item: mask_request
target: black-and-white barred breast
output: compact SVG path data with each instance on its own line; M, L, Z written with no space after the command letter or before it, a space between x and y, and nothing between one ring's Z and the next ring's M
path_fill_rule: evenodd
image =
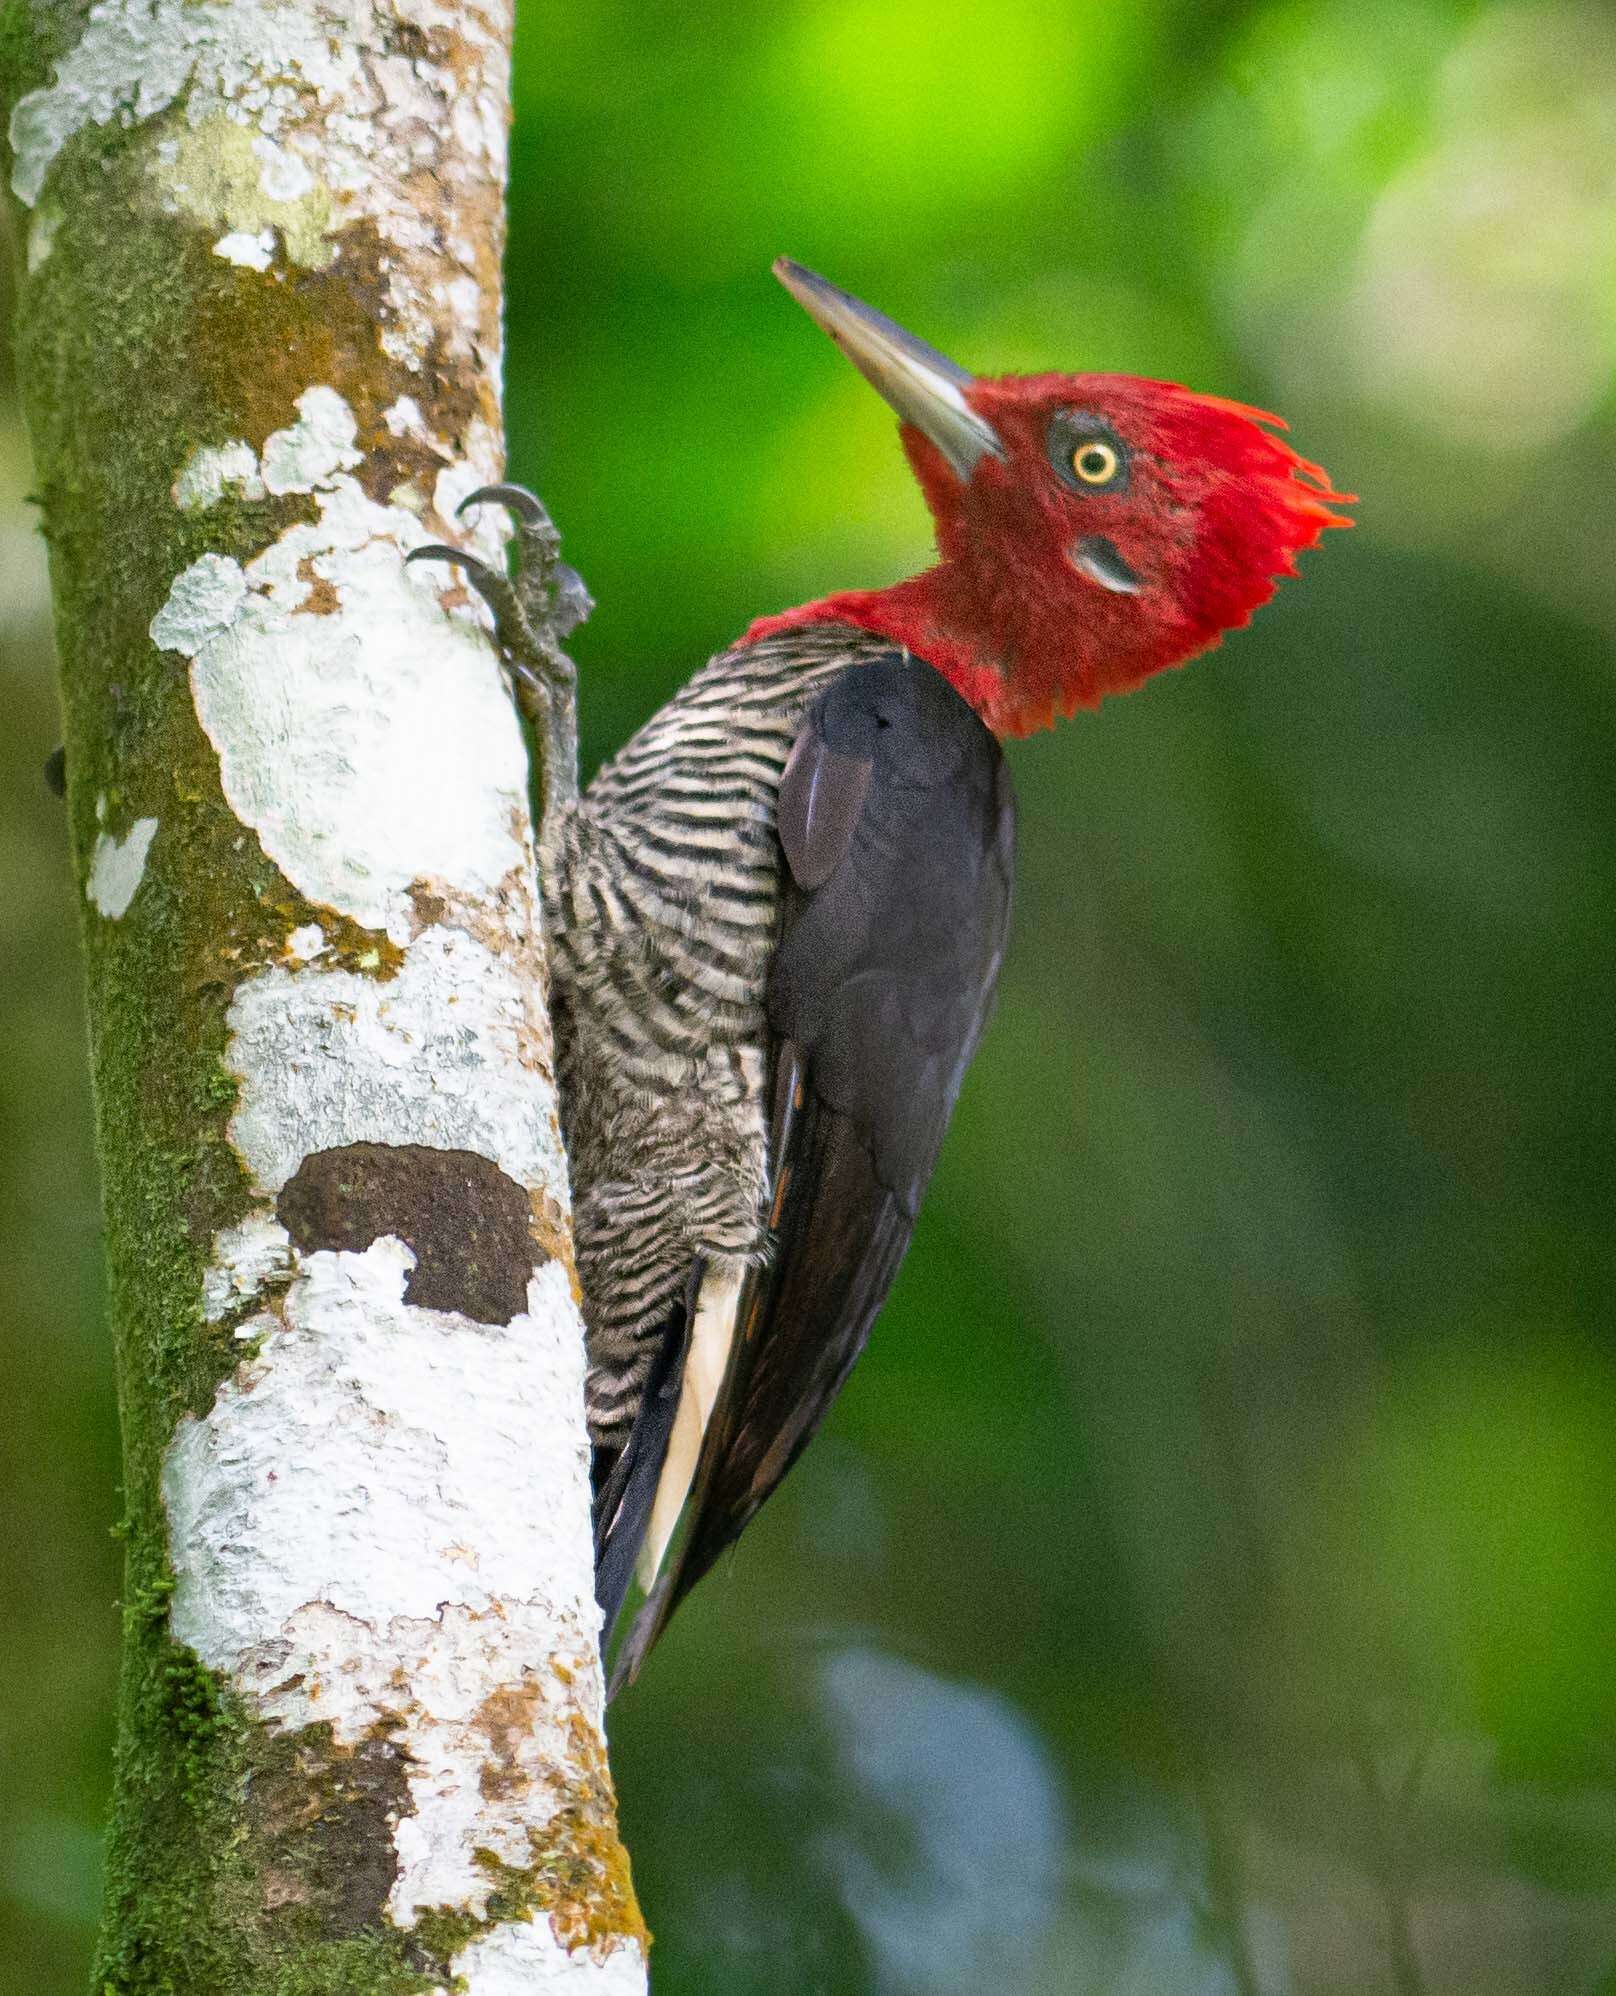
M699 1256L720 1281L766 1252L769 1187L765 1101L765 991L780 924L782 881L776 810L782 773L812 697L849 666L892 651L890 642L843 626L814 626L719 654L601 770L580 801L554 828L544 857L559 1081L574 1183L575 1233L589 1344L588 1415L595 1443L618 1448L626 1438L663 1323Z

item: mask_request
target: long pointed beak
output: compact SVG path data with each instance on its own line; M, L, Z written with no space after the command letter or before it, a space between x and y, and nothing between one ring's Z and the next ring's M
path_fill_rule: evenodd
M974 377L880 312L783 256L772 265L776 277L833 340L904 422L913 425L929 438L962 481L968 481L985 454L1005 458L1005 446L992 425L969 406L964 396Z

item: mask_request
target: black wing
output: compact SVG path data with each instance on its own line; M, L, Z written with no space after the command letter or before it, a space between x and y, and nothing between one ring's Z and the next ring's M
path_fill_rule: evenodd
M811 707L781 785L780 833L787 864L783 927L767 995L773 1059L774 1252L743 1293L727 1374L705 1437L682 1536L625 1641L612 1688L631 1678L678 1603L752 1518L819 1425L865 1343L904 1254L965 1071L991 1007L1007 929L1013 868L1014 802L1001 750L974 712L931 666L897 652L849 668Z

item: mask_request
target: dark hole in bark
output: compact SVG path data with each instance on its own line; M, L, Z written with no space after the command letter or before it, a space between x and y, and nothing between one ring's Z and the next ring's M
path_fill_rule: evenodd
M380 1235L396 1235L413 1250L417 1261L405 1288L405 1300L418 1306L460 1313L483 1323L506 1324L525 1308L529 1274L548 1257L532 1236L527 1192L495 1164L476 1153L423 1146L363 1143L312 1153L280 1193L276 1212L300 1250L363 1250Z

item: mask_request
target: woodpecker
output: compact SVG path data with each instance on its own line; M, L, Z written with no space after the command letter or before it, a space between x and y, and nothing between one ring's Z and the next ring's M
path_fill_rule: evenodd
M455 561L492 606L500 645L549 757L541 776L541 849L557 1062L588 1343L587 1407L594 1454L597 1592L608 1638L636 1570L646 1597L618 1650L612 1689L631 1679L677 1605L772 1492L824 1417L860 1352L902 1260L960 1085L992 1005L1011 908L1015 809L1000 738L1025 735L1200 654L1248 619L1351 499L1275 434L1277 417L1171 384L1103 373L976 378L870 306L785 258L775 274L899 416L901 443L933 517L939 561L893 587L845 591L758 621L707 665L577 794L572 669L559 644L589 606L541 504L518 486L487 487L465 503L502 502L517 518L517 579L442 545L411 557Z

